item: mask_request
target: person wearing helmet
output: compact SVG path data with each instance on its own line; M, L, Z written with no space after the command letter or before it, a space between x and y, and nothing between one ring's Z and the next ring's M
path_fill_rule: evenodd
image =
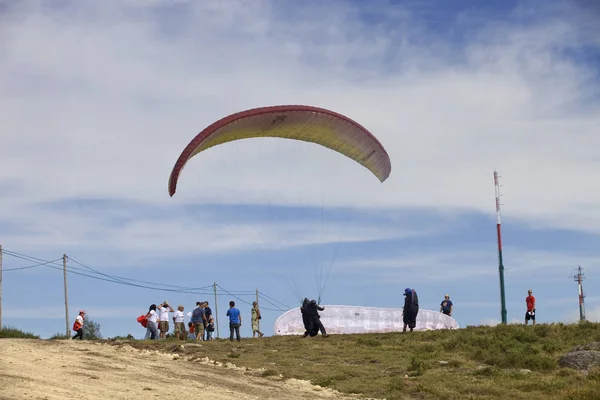
M85 312L84 310L80 310L78 316L77 316L72 329L77 332L71 339L74 339L79 338L81 341L83 338L83 327L85 316Z
M329 336L326 332L326 330L320 319L319 311L323 311L326 309L318 305L318 304L314 299L309 301L305 297L305 302L303 303L304 311L306 314L309 321L308 326L305 322L305 327L306 331L303 337L307 337L308 336L312 337L316 336L320 332L324 338Z
M403 329L403 333L406 332L407 326L410 330L411 333L416 325L416 320L418 313L419 309L418 298L417 294L415 290L410 288L406 288L404 292L405 300L403 311L403 321L404 325Z

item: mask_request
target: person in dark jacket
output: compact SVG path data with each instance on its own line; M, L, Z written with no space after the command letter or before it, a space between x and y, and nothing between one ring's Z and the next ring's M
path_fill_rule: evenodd
M411 333L416 325L416 319L418 314L419 308L418 298L417 294L415 290L410 288L406 288L404 292L405 299L403 311L403 323L404 321L403 333L406 332L407 325Z
M309 301L306 297L302 303L300 309L302 317L303 324L305 328L305 332L303 336L303 337L307 337L313 329L312 325L312 321L309 315L307 308Z
M317 335L320 331L323 337L328 337L325 328L322 323L318 311L323 311L325 307L320 307L315 300L307 301L309 300L305 298L303 305L301 309L304 308L303 317L303 322L305 322L305 332L304 337L309 336L313 337ZM305 321L305 317L308 322L307 324Z

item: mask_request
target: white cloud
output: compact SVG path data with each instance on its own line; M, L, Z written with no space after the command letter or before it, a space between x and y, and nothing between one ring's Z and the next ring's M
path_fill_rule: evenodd
M105 251L124 254L110 264L119 266L128 259L134 262L146 262L150 259L180 255L222 254L234 252L271 252L303 246L319 247L339 243L353 243L427 236L438 230L433 223L423 223L415 227L393 221L386 223L374 224L359 213L342 212L337 217L327 212L328 221L323 221L320 213L316 216L302 215L288 216L283 220L265 213L266 218L251 218L252 210L243 210L242 215L236 215L223 210L200 212L162 214L159 208L150 208L156 215L146 215L147 210L141 210L134 205L118 203L82 208L68 204L63 207L30 207L29 212L5 218L5 223L13 224L15 228L3 236L6 249L29 254L52 251L67 252L76 249L90 251ZM131 217L136 211L140 213L138 217ZM352 213L355 217L345 218Z
M21 2L3 14L0 75L0 107L4 110L0 140L0 185L11 185L0 201L0 218L12 214L17 206L23 216L36 201L78 196L127 199L173 206L210 199L235 203L238 197L248 203L268 198L273 203L296 203L309 191L305 204L322 204L321 192L327 191L330 204L388 208L414 206L443 210L460 209L493 213L492 169L497 168L504 177L505 218L525 220L534 227L561 227L599 232L600 223L600 189L593 183L600 163L595 150L600 146L598 102L593 96L597 88L594 70L565 56L563 49L578 48L580 23L568 9L562 16L522 26L499 22L471 35L462 47L427 33L427 28L412 11L394 7L385 17L389 19L376 28L360 20L355 9L335 3L319 4L319 11L295 10L293 24L272 1L178 2L182 9L164 2L96 3L67 2L54 12L35 2ZM257 105L303 103L326 107L347 114L375 132L393 157L393 173L383 185L360 166L318 146L276 141L250 141L212 149L187 167L181 179L181 192L169 200L166 190L168 174L180 150L200 129L224 115ZM148 227L142 222L120 237L126 247ZM187 246L173 223L163 226ZM48 212L38 223L48 226L53 217ZM49 240L61 241L61 233Z
M468 248L462 247L458 249L443 247L439 247L437 251L428 248L426 252L416 249L409 251L405 250L397 256L388 256L377 258L368 255L363 258L352 259L338 262L346 273L361 273L365 267L369 268L371 278L375 280L386 281L399 278L424 279L430 282L444 281L449 282L458 282L468 279L488 278L497 279L498 275L497 262L497 254L493 246L480 246L474 247L470 244ZM504 261L506 278L524 279L536 278L530 285L536 285L551 280L567 281L573 270L573 266L578 264L587 265L594 265L600 263L600 254L584 254L568 251L542 251L523 248L512 249Z

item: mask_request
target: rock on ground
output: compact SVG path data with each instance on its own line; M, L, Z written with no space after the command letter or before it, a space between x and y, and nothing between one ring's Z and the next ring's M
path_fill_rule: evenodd
M595 366L600 366L600 351L592 350L576 350L568 353L559 358L558 362L559 366L563 367L567 367L579 370L588 370Z

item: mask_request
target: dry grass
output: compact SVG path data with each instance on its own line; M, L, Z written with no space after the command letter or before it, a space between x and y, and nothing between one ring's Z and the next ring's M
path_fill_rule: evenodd
M155 341L125 341L134 347L179 353L189 357L208 357L213 360L247 367L264 369L263 376L279 376L302 379L347 393L354 393L376 398L397 399L543 399L547 400L560 399L586 400L600 398L600 372L596 370L586 374L558 367L557 359L576 345L600 340L600 324L585 323L569 325L559 324L530 326L516 325L489 327L470 327L454 331L415 332L411 334L332 335L328 338L273 337L258 339L243 339L241 343L219 340L212 342L201 342L202 346L186 346L182 349L173 340ZM108 340L109 344L122 342Z

